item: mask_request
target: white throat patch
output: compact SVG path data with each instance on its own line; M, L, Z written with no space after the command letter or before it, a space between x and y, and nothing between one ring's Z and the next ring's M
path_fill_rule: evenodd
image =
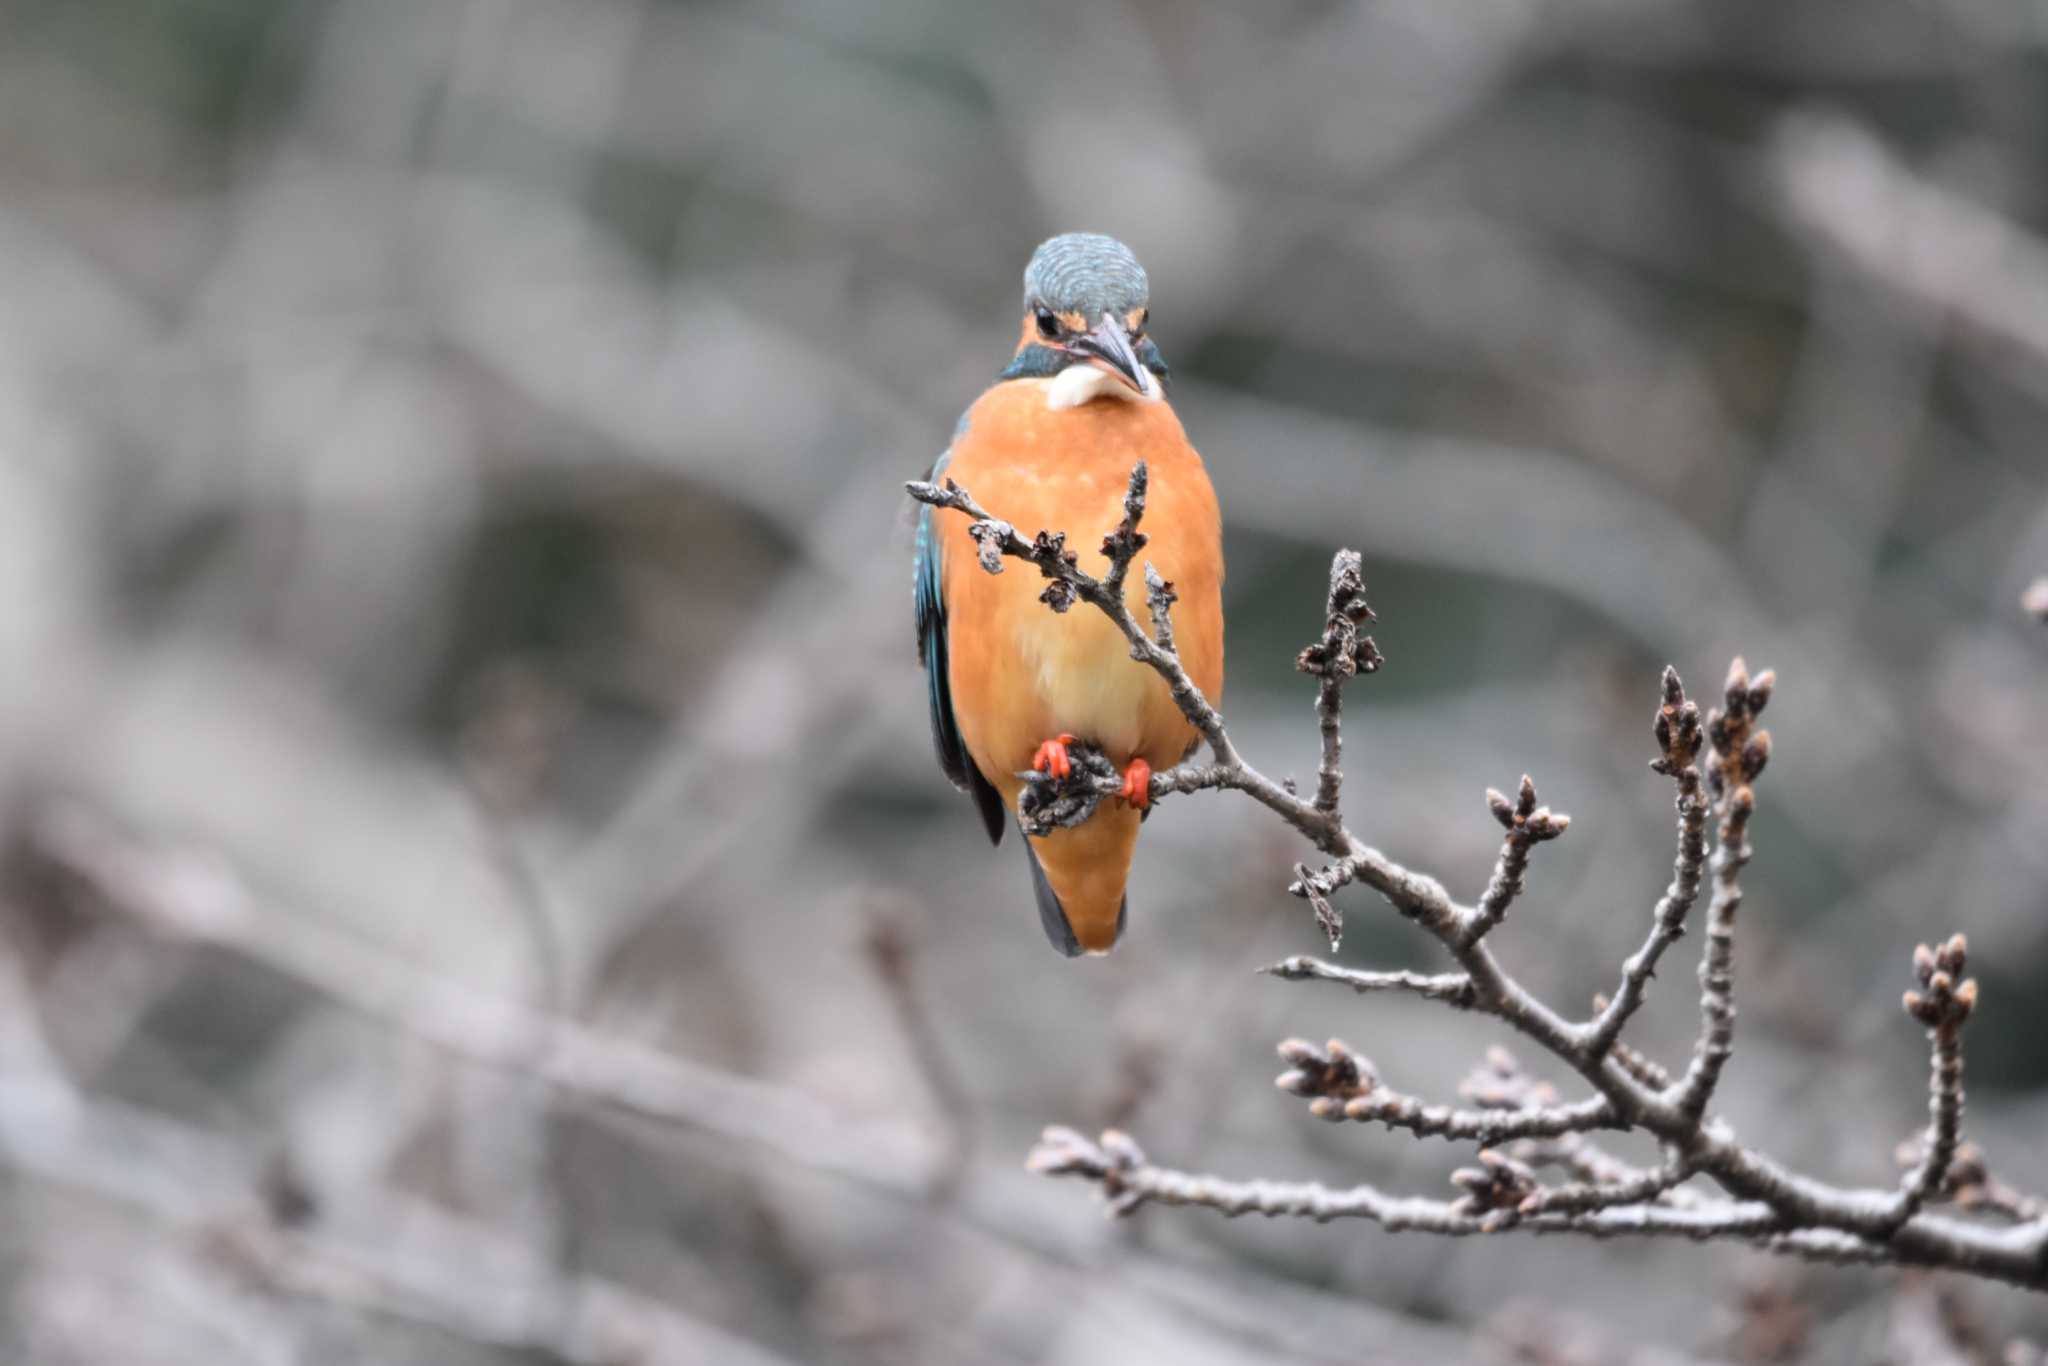
M1161 396L1161 387L1157 378L1148 369L1140 368L1139 377L1145 389L1142 394L1135 392L1120 378L1093 364L1076 363L1061 371L1050 380L1046 392L1047 406L1051 411L1077 407L1099 398L1107 398L1128 401L1157 401Z

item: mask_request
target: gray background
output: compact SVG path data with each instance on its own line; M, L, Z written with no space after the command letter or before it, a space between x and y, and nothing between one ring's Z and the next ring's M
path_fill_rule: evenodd
M1268 772L1312 773L1317 735L1292 654L1315 633L1329 552L1362 548L1389 667L1352 690L1349 805L1361 834L1474 896L1497 842L1480 794L1530 771L1574 829L1543 850L1498 950L1564 1010L1610 984L1669 874L1669 785L1646 770L1657 669L1669 661L1708 694L1735 651L1780 673L1739 961L1742 1034L1722 1098L1753 1141L1838 1181L1882 1183L1924 1111L1924 1044L1896 1005L1915 940L1967 931L1985 1000L1971 1033L1969 1129L2011 1181L2048 1188L2043 1000L2048 641L2017 600L2048 563L2047 25L2037 4L1946 3L808 4L9 0L0 16L0 828L7 1012L0 1034L0 1354L12 1361L1642 1361L1750 1358L1788 1299L1817 1361L1917 1360L1896 1277L1802 1270L1731 1248L1423 1239L1158 1209L1106 1226L1083 1187L1029 1179L1019 1162L1041 1124L1121 1122L1175 1166L1436 1192L1467 1152L1372 1129L1321 1126L1270 1087L1278 1038L1342 1034L1403 1088L1446 1100L1493 1033L1425 1003L1345 998L1250 971L1318 941L1283 880L1302 846L1239 799L1176 799L1146 828L1125 946L1107 962L1065 963L1044 946L1017 850L992 851L932 763L909 623L907 478L920 474L1015 337L1017 274L1038 239L1074 227L1118 233L1151 270L1156 335L1226 510L1231 728ZM549 1094L506 1001L654 1050L656 1079ZM1689 938L1634 1029L1644 1046L1681 1058L1695 1019ZM1432 966L1420 937L1354 893L1344 962ZM878 922L906 939L923 1025L908 1031L865 945ZM2039 1302L1970 1286L1989 1343L2048 1326ZM922 1193L950 1134L969 1156L950 1203Z

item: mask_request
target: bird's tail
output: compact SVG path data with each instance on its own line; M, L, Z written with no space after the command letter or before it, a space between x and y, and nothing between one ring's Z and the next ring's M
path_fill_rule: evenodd
M1050 942L1066 956L1107 953L1120 939L1125 926L1127 907L1125 888L1140 822L1138 811L1106 803L1086 822L1076 828L1057 830L1047 837L1025 839L1041 921Z

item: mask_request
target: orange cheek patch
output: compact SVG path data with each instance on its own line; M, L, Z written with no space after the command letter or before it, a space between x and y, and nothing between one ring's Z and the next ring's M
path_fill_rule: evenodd
M1033 345L1046 346L1056 350L1064 349L1059 342L1046 339L1038 329L1035 312L1027 312L1022 321L1016 350ZM1081 313L1071 312L1055 315L1066 334L1077 335L1090 330Z

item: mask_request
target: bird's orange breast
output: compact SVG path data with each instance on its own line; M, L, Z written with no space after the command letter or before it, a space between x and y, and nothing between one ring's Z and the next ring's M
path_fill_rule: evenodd
M1221 517L1211 484L1176 415L1166 402L1101 399L1063 410L1047 406L1045 380L1025 379L997 384L974 404L944 472L1026 537L1041 529L1064 531L1083 568L1099 576L1108 570L1100 538L1119 522L1133 465L1146 461L1150 480L1142 529L1150 538L1126 584L1127 600L1137 620L1149 627L1141 565L1150 561L1180 595L1172 618L1183 665L1207 698L1218 701L1223 681ZM1040 599L1044 580L1015 560L993 577L979 567L965 532L965 514L940 511L937 532L947 610L954 714L964 743L983 773L1013 806L1034 750L1046 738L1065 732L1099 745L1120 768L1136 757L1162 768L1177 762L1198 738L1155 673L1131 659L1126 641L1104 616L1084 606L1056 615ZM1061 833L1092 849L1086 864L1113 878L1114 894L1100 914L1114 916L1137 827L1135 812L1105 810L1081 830ZM1062 887L1060 893L1085 940L1083 903L1100 900L1087 889ZM1055 842L1046 842L1046 867L1059 883Z

